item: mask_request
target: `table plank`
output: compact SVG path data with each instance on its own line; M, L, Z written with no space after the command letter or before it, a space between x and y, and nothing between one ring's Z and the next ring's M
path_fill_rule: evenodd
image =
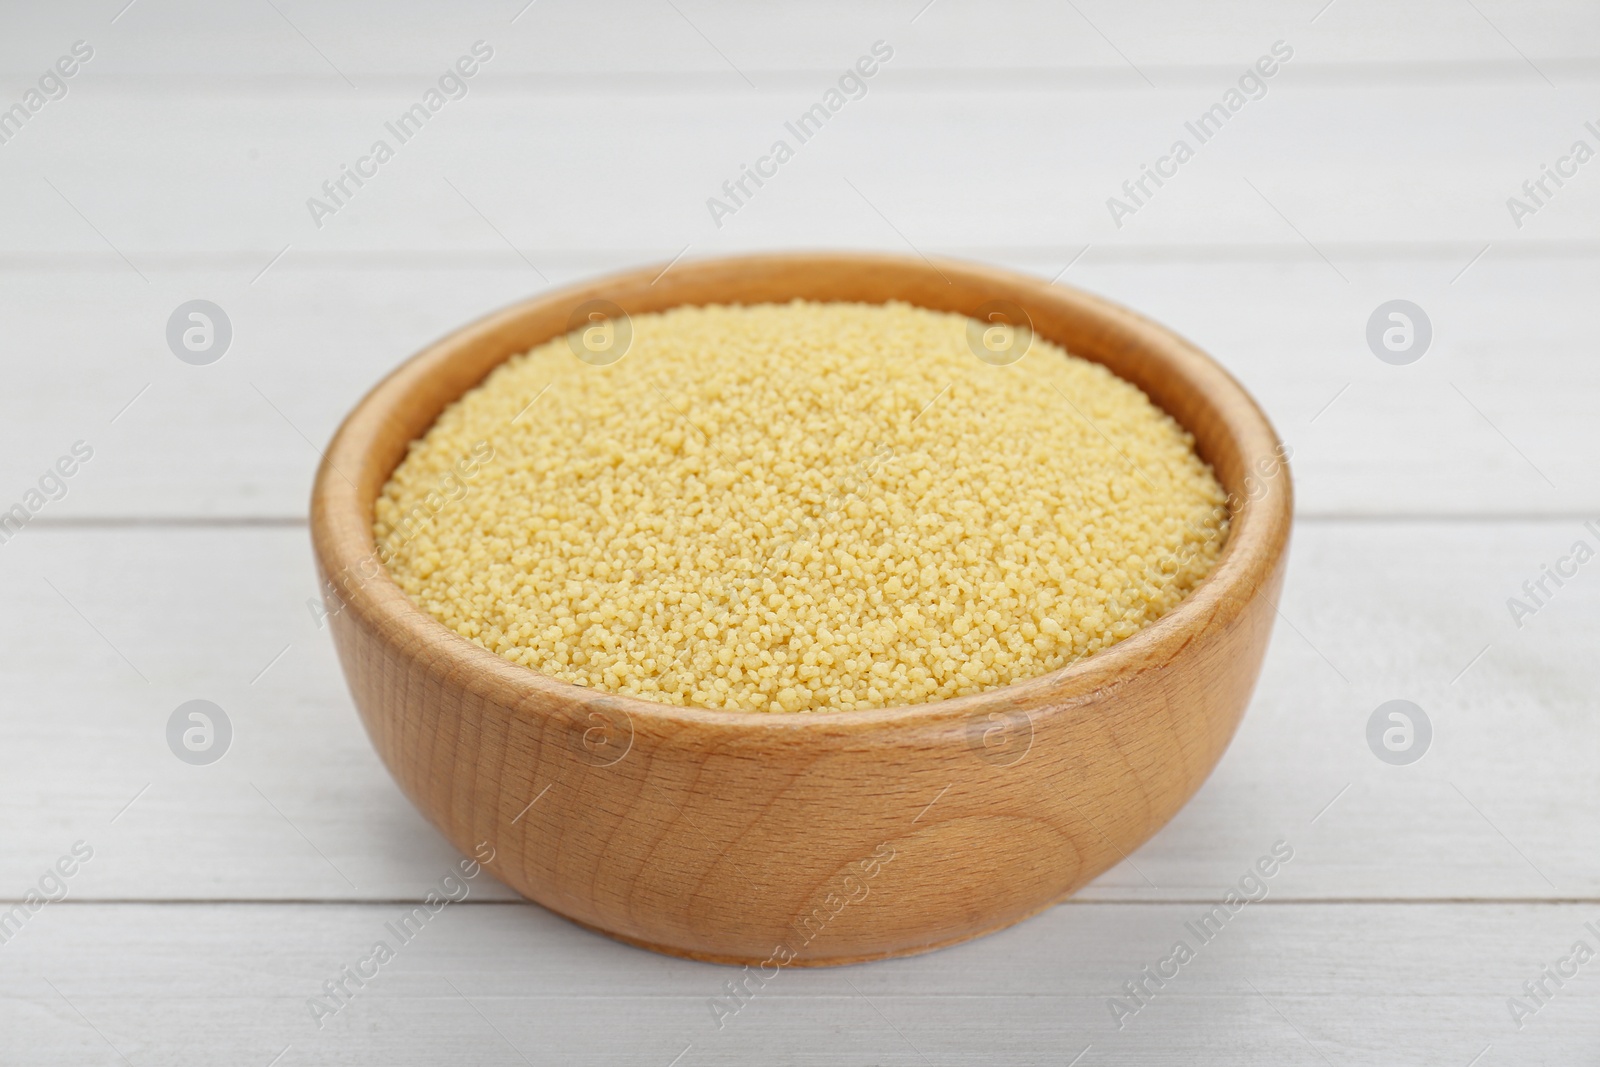
M700 255L748 248L832 245L924 248L1216 245L1318 248L1330 259L1329 288L1341 285L1343 245L1455 242L1464 261L1486 243L1547 245L1600 240L1600 183L1582 169L1519 226L1506 201L1566 152L1600 114L1542 82L1351 86L1295 83L1292 63L1205 144L1185 127L1221 97L1234 81L1110 94L1096 89L971 92L911 87L895 92L893 64L804 142L785 126L820 98L828 83L755 95L593 92L580 100L534 92L471 95L449 104L404 143L386 128L421 92L314 98L132 94L91 84L44 109L6 145L0 176L0 231L11 256L80 256L123 269L114 247L134 266L206 250L253 250L260 265L286 245L306 251L487 252L506 257L513 242L536 268L559 251L654 249L665 260L689 244ZM740 204L722 186L770 152L782 138L795 154ZM1181 137L1195 153L1161 187L1123 190ZM321 187L367 155L380 138L395 152L358 188L348 181L338 203ZM736 212L717 218L706 204L715 195ZM307 204L315 196L337 212L315 217ZM1112 196L1137 210L1114 219Z
M1225 888L1274 839L1290 840L1298 855L1279 892L1292 899L1600 899L1600 855L1593 847L1600 781L1592 756L1600 739L1593 703L1600 581L1583 569L1518 629L1505 601L1580 538L1597 541L1578 521L1300 522L1279 624L1250 713L1212 779L1164 831L1083 893L1088 900L1203 899ZM315 592L304 528L111 527L26 530L0 551L0 595L11 608L0 650L7 743L0 751L0 809L9 845L0 852L0 895L18 898L49 863L80 838L97 850L72 890L82 899L392 899L418 896L454 854L398 793L364 738L330 649L305 603ZM1406 768L1382 764L1366 746L1366 720L1380 704L1399 697L1419 703L1434 723L1432 749ZM215 700L233 722L233 746L221 761L201 768L182 764L166 746L165 723L189 699ZM564 802L560 782L541 810Z
M1520 259L1491 251L1453 283L1464 262L1438 258L1364 264L1349 287L1332 278L1322 262L1123 262L1089 250L1062 279L1125 303L1171 326L1216 355L1260 400L1293 452L1301 515L1457 515L1576 514L1600 511L1600 469L1592 462L1593 412L1600 407L1600 368L1592 357L1585 318L1586 298L1600 283L1600 257ZM118 518L302 518L318 453L357 398L407 355L460 324L545 287L522 264L355 270L300 264L287 257L252 286L249 272L178 271L144 285L128 274L55 270L6 274L0 308L16 351L36 354L15 360L8 374L15 387L0 394L0 508L9 507L80 438L96 450L61 500L44 505L36 522ZM233 345L221 361L205 368L183 364L166 348L165 321L176 306L197 296L219 303L233 322ZM1379 304L1398 296L1420 303L1433 323L1430 352L1410 367L1383 364L1366 348L1365 322ZM1020 259L1010 265L1046 278L1059 272L1073 251L1055 259ZM549 272L556 283L626 264L616 262Z
M1397 1065L1578 1063L1600 1038L1600 988L1583 969L1517 1030L1506 1002L1581 939L1594 946L1595 905L1252 905L1204 945L1185 926L1205 910L1195 905L1067 905L997 935L921 957L838 969L781 971L719 1030L709 1005L737 970L652 955L581 930L535 907L473 904L446 907L405 945L385 928L407 910L400 906L53 905L0 950L0 1020L10 1052L29 1064L149 1063L359 1063L611 1063L649 1066L751 1063L777 1049L793 1064L1048 1062L1094 1064L1381 1063ZM395 957L318 1028L308 1004L338 972L368 956L379 938L396 947ZM1183 938L1196 955L1118 1030L1108 1002Z
M52 57L51 44L88 36L103 48L95 60L96 75L156 81L201 77L208 91L266 78L303 81L333 89L363 89L382 79L434 77L453 56L453 46L481 37L504 45L503 70L577 78L712 74L728 92L746 91L788 71L830 72L854 58L850 43L884 37L906 44L906 63L938 71L1086 70L1142 87L1139 70L1161 85L1169 67L1245 62L1280 36L1302 42L1314 63L1417 67L1466 62L1502 64L1525 79L1538 77L1518 49L1556 77L1560 59L1600 55L1600 26L1591 15L1562 0L1481 0L1479 15L1469 6L1430 1L1397 7L1374 0L1343 0L1333 12L1311 3L1290 9L1266 0L1229 3L1226 15L1169 0L1128 7L1101 0L1063 6L1042 0L1008 0L979 6L909 0L861 5L831 0L792 10L697 0L670 5L528 3L524 0L476 0L440 8L423 3L326 5L280 0L277 14L267 5L224 6L185 0L141 7L117 17L120 6L77 1L21 9L0 52L0 71L31 75Z

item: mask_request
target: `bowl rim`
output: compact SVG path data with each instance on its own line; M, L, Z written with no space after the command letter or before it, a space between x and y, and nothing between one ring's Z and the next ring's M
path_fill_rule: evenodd
M811 250L683 259L613 272L549 289L489 313L432 342L389 372L348 413L322 456L312 490L310 529L324 596L336 595L340 605L330 616L350 612L390 642L400 637L411 654L433 653L443 673L488 682L515 712L566 705L581 712L624 713L631 727L640 722L770 735L805 730L808 734L847 736L866 730L967 722L992 712L1015 712L1063 711L1090 703L1152 669L1162 667L1195 642L1199 631L1229 627L1271 578L1283 555L1292 518L1292 482L1286 450L1262 409L1237 380L1213 358L1171 330L1125 307L1075 287L976 262L867 252ZM408 598L379 561L368 501L345 470L365 476L373 461L363 446L399 403L435 376L465 343L494 335L548 305L570 306L640 282L651 284L667 273L814 267L824 262L855 268L934 273L948 281L953 274L1002 292L1069 302L1107 327L1134 335L1172 368L1201 377L1223 415L1218 422L1246 463L1271 454L1279 464L1268 491L1258 498L1224 489L1233 506L1227 539L1211 572L1169 612L1122 641L1047 673L970 694L913 704L844 711L745 711L674 705L571 683L516 664L454 632ZM489 370L530 347L513 346ZM374 576L358 576L364 561L376 565ZM391 474L392 466L375 479L378 493ZM445 404L481 383L482 376ZM1067 351L1098 363L1094 355Z

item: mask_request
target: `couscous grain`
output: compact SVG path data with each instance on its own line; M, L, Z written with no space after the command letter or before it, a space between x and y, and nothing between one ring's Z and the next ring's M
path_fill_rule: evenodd
M631 317L631 347L611 366L581 362L561 337L508 361L445 411L394 472L377 503L375 530L381 558L406 594L452 630L518 664L582 685L674 704L751 711L821 711L894 706L968 694L1043 674L1123 639L1172 609L1213 567L1227 532L1226 496L1187 433L1131 384L1036 337L1019 363L992 367L972 354L966 317L907 306L796 302L782 305L689 307Z

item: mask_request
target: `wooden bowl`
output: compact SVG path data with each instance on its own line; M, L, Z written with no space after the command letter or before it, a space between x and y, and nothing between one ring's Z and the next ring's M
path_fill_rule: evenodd
M1141 845L1195 792L1223 753L1251 695L1273 624L1291 520L1291 485L1278 440L1264 415L1236 381L1200 350L1160 326L1089 294L981 265L869 254L799 253L719 259L625 272L538 296L477 321L425 349L382 381L351 413L331 443L313 489L311 531L333 633L349 687L375 747L409 797L453 844L529 899L594 930L671 955L757 965L766 976L785 964L827 965L921 952L1008 926L1064 898ZM453 633L409 601L376 559L373 504L393 469L440 412L506 358L568 331L577 306L601 298L635 314L684 304L783 302L791 299L907 303L969 314L996 299L1022 307L1037 333L1135 383L1190 431L1230 497L1232 527L1215 571L1168 616L1112 647L1050 674L971 696L904 707L831 713L744 713L676 707L574 686L511 663Z

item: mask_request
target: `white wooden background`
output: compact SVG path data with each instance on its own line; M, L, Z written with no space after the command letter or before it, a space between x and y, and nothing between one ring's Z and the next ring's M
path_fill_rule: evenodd
M1589 963L1518 1029L1506 1003L1600 924L1600 562L1592 562L1519 628L1505 604L1600 518L1600 384L1593 315L1600 278L1600 161L1590 162L1519 229L1504 202L1600 120L1600 8L1575 0L1244 0L1227 4L926 0L777 7L710 0L316 4L306 0L128 0L34 4L0 8L0 109L81 38L95 56L0 152L0 509L80 439L95 456L0 554L0 910L18 902L77 840L95 850L69 888L0 947L0 1062L24 1064L1083 1064L1580 1064L1600 1057L1600 959ZM719 1032L706 1005L731 972L627 948L578 929L482 879L321 1030L305 1004L458 858L403 800L362 736L325 633L316 627L304 510L317 451L356 398L399 359L471 317L552 284L631 264L749 249L821 246L924 251L1006 264L1110 295L1173 326L1210 350L1249 386L1293 447L1300 511L1280 624L1250 714L1215 775L1170 827L1071 902L1008 932L916 959L784 975ZM1280 837L1296 850L1265 902L1250 906L1121 1031L1107 1009L1111 998ZM879 38L896 50L879 76L719 231L703 202ZM337 216L315 229L304 202L479 38L495 57ZM1295 57L1148 205L1116 229L1103 203L1279 39ZM1378 703L1402 696L1428 710L1436 736L1420 763L1389 767L1368 751L1364 724ZM204 368L178 362L163 340L169 312L196 296L223 306L236 334L225 359ZM1389 367L1365 347L1368 313L1396 296L1426 309L1436 337L1420 363ZM236 733L220 763L190 767L166 748L167 716L194 697L223 705Z

